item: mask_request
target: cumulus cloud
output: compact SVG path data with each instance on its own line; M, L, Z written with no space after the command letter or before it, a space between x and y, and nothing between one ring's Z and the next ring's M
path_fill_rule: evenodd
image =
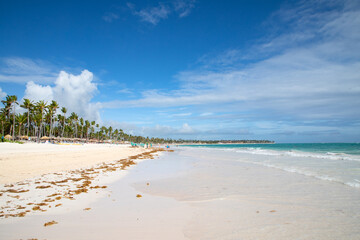
M43 100L49 102L54 99L54 96L52 87L48 85L43 85L37 84L32 81L29 81L26 86L24 98L27 98L33 101L38 101Z
M131 10L133 14L139 17L140 17L141 21L148 22L154 25L156 25L162 20L168 18L169 15L175 13L181 18L188 16L194 6L195 1L193 0L179 0L169 3L159 3L158 6L146 8L137 11L135 5L131 3L127 3L127 5Z
M196 131L190 126L188 125L190 124L184 123L180 129L177 131L181 134L192 134Z
M93 103L91 101L97 91L97 85L93 81L93 74L87 70L83 70L80 75L76 75L70 74L64 71L61 71L56 80L54 86L47 85L43 86L30 81L26 87L24 98L28 98L35 101L42 100L48 101L54 100L58 102L60 106L63 106L67 108L69 112L75 112L84 117L90 120L100 120L99 110L101 107L100 103Z
M45 83L52 83L56 78L58 70L55 66L45 61L39 60L35 60L26 58L14 57L8 57L6 58L0 58L0 82L21 83L26 83L31 81L44 84Z

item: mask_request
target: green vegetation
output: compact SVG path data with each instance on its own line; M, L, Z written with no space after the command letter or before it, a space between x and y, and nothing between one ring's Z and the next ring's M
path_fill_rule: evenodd
M60 107L56 101L53 101L49 104L43 100L36 102L24 98L23 103L19 106L27 111L22 114L15 112L15 106L19 104L15 95L8 95L5 100L2 100L4 107L0 109L0 113L1 135L10 134L13 140L25 136L35 136L38 142L42 136L57 137L87 139L85 140L94 139L101 141L107 140L114 141L125 141L139 143L152 143L194 144L241 143L273 143L272 141L264 140L184 140L180 139L178 140L158 138L152 138L140 136L136 136L126 133L121 129L115 129L111 126L107 127L101 126L94 121L90 121L83 118L73 112L66 118L67 110L65 107ZM55 114L59 108L62 114Z
M27 111L23 114L16 114L15 109L15 105L18 104L16 95L8 95L5 100L2 100L4 107L0 109L0 117L1 135L9 134L14 139L19 138L24 135L27 136L35 136L39 140L42 136L71 138L90 139L95 139L99 141L109 140L114 141L120 141L158 143L168 143L171 139L153 138L132 135L126 133L121 129L115 129L111 126L107 127L101 126L94 121L90 121L83 118L74 112L70 113L70 116L66 117L67 109L64 107L60 107L56 101L51 101L50 105L47 102L43 101L34 102L28 99L24 99L23 104L19 105ZM55 114L59 108L62 114Z

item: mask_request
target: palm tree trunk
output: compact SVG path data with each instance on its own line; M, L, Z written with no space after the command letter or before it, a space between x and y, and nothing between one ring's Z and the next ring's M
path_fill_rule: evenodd
M13 141L15 138L15 104L14 102L13 111L13 131L12 135L13 137Z
M43 109L41 112L41 120L40 127L38 135L38 143L40 140L42 130L43 116Z
M62 136L63 138L65 127L65 113L64 115L63 126L62 132Z
M52 135L52 117L53 119L52 115L50 119L50 124L49 137L53 136Z
M27 123L27 136L29 136L29 127L30 129L29 121L29 117L30 109L28 109Z

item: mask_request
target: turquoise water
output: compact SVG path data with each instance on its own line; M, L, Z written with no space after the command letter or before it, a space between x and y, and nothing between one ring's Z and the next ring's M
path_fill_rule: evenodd
M360 155L360 143L279 143L277 144L224 144L202 145L187 145L185 146L198 147L221 148L234 148L257 149L272 150L285 151L297 151L313 153L333 153L337 154L340 153L354 155Z
M200 148L206 151L222 151L231 152L238 161L279 169L284 171L296 174L301 174L310 177L314 177L318 179L338 183L358 189L360 189L360 143L308 143L286 144L225 144L203 145L188 145L185 147Z

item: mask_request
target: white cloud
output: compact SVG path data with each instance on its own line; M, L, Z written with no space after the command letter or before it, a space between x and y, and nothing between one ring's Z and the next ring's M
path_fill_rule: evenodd
M190 116L193 114L191 113L176 113L178 114L173 114L170 116L175 117L185 117Z
M175 10L178 14L180 18L188 16L191 12L195 5L195 0L178 0L174 2L174 8Z
M91 102L92 99L97 91L97 87L93 80L93 74L87 70L83 70L80 75L76 75L70 74L64 71L61 71L55 82L55 86L42 86L33 82L29 82L26 87L24 98L28 98L35 101L42 100L50 101L54 100L58 102L60 106L64 106L68 109L68 113L74 112L90 120L95 120L99 121L100 119L99 109L101 108L101 104Z
M190 124L184 123L180 129L177 131L181 134L191 134L195 133L195 130L190 126L188 125Z
M174 138L178 138L185 135L188 136L195 136L202 132L192 127L187 123L185 123L179 127L158 124L154 126L139 126L133 122L129 123L127 122L107 121L103 124L106 126L111 126L115 129L121 129L125 132L132 135L138 135L152 137L159 137L168 138L166 137Z
M137 11L135 8L135 5L131 3L127 3L127 5L131 10L134 15L139 16L142 21L152 23L150 24L157 25L161 20L169 18L167 17L173 13L176 13L181 18L188 16L194 6L195 1L193 0L177 0L172 2L172 4L168 3L159 3L158 6L154 7L145 8Z
M145 9L139 10L141 11L135 11L134 9L133 13L141 18L142 21L148 22L154 25L156 25L160 20L165 19L167 18L170 13L170 9L162 4L159 4L159 6Z
M206 116L210 116L214 114L211 112L204 112L206 113L201 113L200 115L201 117Z
M48 85L44 86L39 84L33 83L35 82L29 81L26 86L24 98L27 98L33 101L38 101L43 100L47 102L49 102L54 99L54 96L52 87Z
M294 28L270 39L267 43L272 49L273 53L254 63L241 67L236 66L225 70L205 70L201 69L181 72L177 76L180 86L177 90L163 91L154 89L143 92L140 99L120 102L115 101L106 105L110 107L163 107L195 105L221 105L220 111L228 104L244 111L257 111L265 114L274 113L278 116L285 116L299 118L309 118L322 119L335 118L352 119L360 117L360 114L354 107L360 105L360 35L358 29L360 25L360 8L347 9L347 4L343 9L341 4L328 10L315 12L311 10L313 3L302 2L298 15L286 14ZM232 51L228 50L219 64L228 64L243 58L240 50ZM264 48L262 44L251 48L261 54ZM267 111L258 111L262 109Z
M189 124L185 123L180 127L175 127L164 125L156 125L153 127L140 127L134 131L136 133L143 136L158 137L173 137L177 138L184 135L195 135L199 133L199 131L192 128Z
M39 60L34 60L26 58L14 57L10 57L6 58L0 58L0 82L22 83L26 83L30 81L41 83L52 83L56 78L58 70L55 66L45 61Z
M0 88L0 99L5 98L3 97L7 96L7 93L3 91L1 87Z
M133 94L133 91L131 89L127 88L123 88L116 91L116 92L120 94Z

